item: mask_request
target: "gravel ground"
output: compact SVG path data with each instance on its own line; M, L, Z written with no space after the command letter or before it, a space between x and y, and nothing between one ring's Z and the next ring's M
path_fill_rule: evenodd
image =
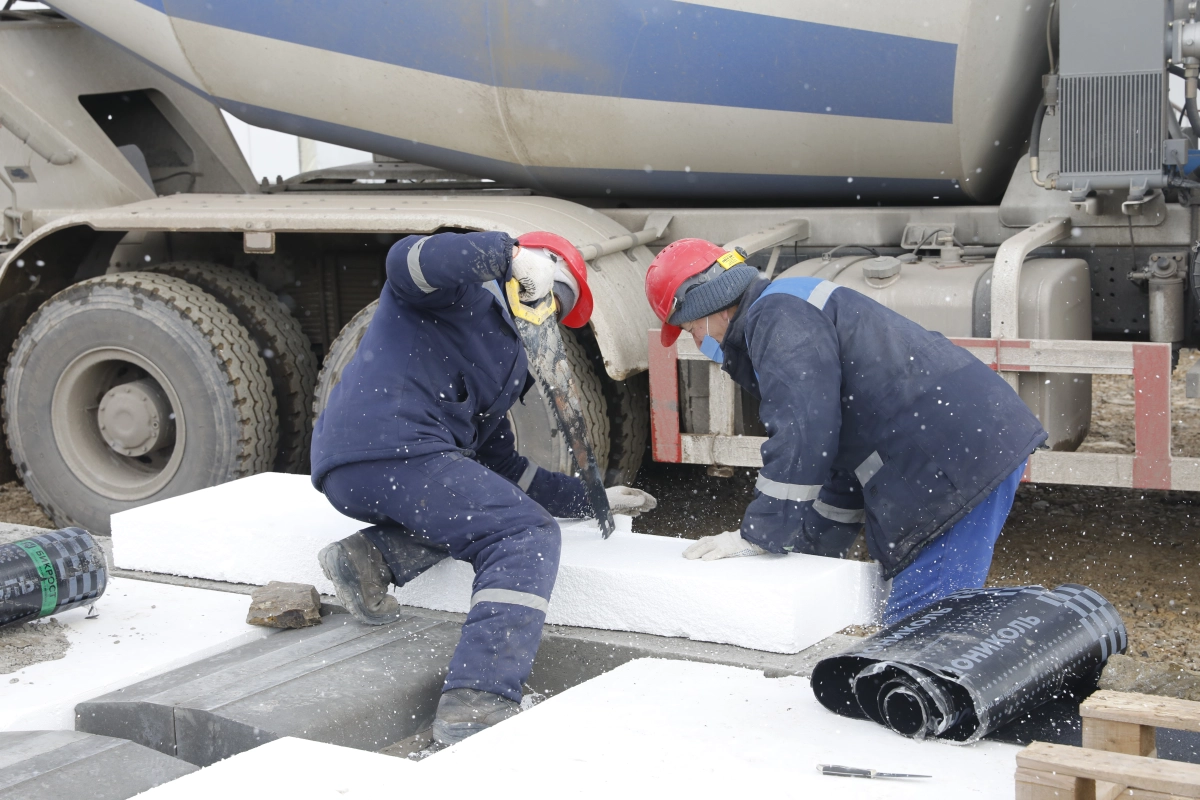
M1200 494L1192 494L1046 485L1023 485L1019 490L1005 531L999 542L989 580L990 585L1039 584L1051 587L1068 582L1087 584L1107 597L1124 617L1130 634L1130 655L1140 660L1173 661L1200 672L1200 571ZM659 498L659 509L634 521L635 530L655 534L682 535L691 539L738 528L744 506L752 499L755 470L739 469L731 479L709 477L702 466L648 463L634 484ZM1133 452L1133 406L1132 377L1093 376L1093 428L1080 450L1095 452ZM1184 398L1183 374L1200 356L1196 351L1184 351L1173 379L1174 454L1200 457L1200 401ZM49 528L50 523L19 483L0 485L0 521ZM860 544L851 557L866 558Z

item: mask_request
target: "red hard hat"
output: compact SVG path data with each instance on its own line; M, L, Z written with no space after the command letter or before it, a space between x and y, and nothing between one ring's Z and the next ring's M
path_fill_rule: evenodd
M645 286L647 298L654 312L663 323L659 339L666 348L673 345L681 333L681 329L667 322L675 308L675 295L684 281L706 270L726 254L725 249L713 243L698 238L684 238L671 243L654 258L646 274Z
M547 249L561 257L578 283L579 295L573 308L560 322L568 327L575 328L583 327L590 319L593 308L593 300L587 280L587 268L581 253L566 239L554 233L543 231L534 231L518 237L517 242L521 247L538 247Z

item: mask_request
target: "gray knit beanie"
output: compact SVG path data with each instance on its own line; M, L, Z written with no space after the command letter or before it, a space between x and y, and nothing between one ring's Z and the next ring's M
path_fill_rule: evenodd
M717 264L695 277L702 279L697 284L685 289L682 300L667 322L673 326L699 319L718 312L735 304L759 273L756 268L743 264L725 270ZM704 280L711 273L711 278Z

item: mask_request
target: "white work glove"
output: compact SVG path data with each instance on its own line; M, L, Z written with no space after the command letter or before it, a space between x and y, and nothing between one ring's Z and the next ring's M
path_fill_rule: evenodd
M557 256L545 248L535 247L520 247L512 261L513 276L520 284L519 299L525 303L532 303L542 298L551 291L558 260Z
M743 539L739 531L733 531L704 537L692 544L684 551L683 556L688 559L700 559L710 561L732 557L741 557L765 554L767 551L756 545Z
M615 514L620 514L635 517L644 512L652 510L658 505L655 498L646 492L625 486L614 486L606 489L606 493L611 512Z

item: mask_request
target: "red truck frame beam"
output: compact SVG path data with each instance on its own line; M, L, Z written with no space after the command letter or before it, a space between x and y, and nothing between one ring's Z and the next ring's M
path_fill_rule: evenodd
M1031 457L1024 480L1033 482L1166 490L1200 491L1200 458L1172 457L1170 404L1171 344L1151 343L975 338L951 338L1004 376L1014 378L1020 372L1130 375L1134 377L1135 452L1131 454L1085 453L1038 450ZM709 364L709 430L702 433L681 431L679 392L679 360L708 361L688 338L682 337L671 347L661 346L656 329L649 333L650 396L653 454L656 461L735 467L761 467L761 437L735 435L736 385L716 364Z

